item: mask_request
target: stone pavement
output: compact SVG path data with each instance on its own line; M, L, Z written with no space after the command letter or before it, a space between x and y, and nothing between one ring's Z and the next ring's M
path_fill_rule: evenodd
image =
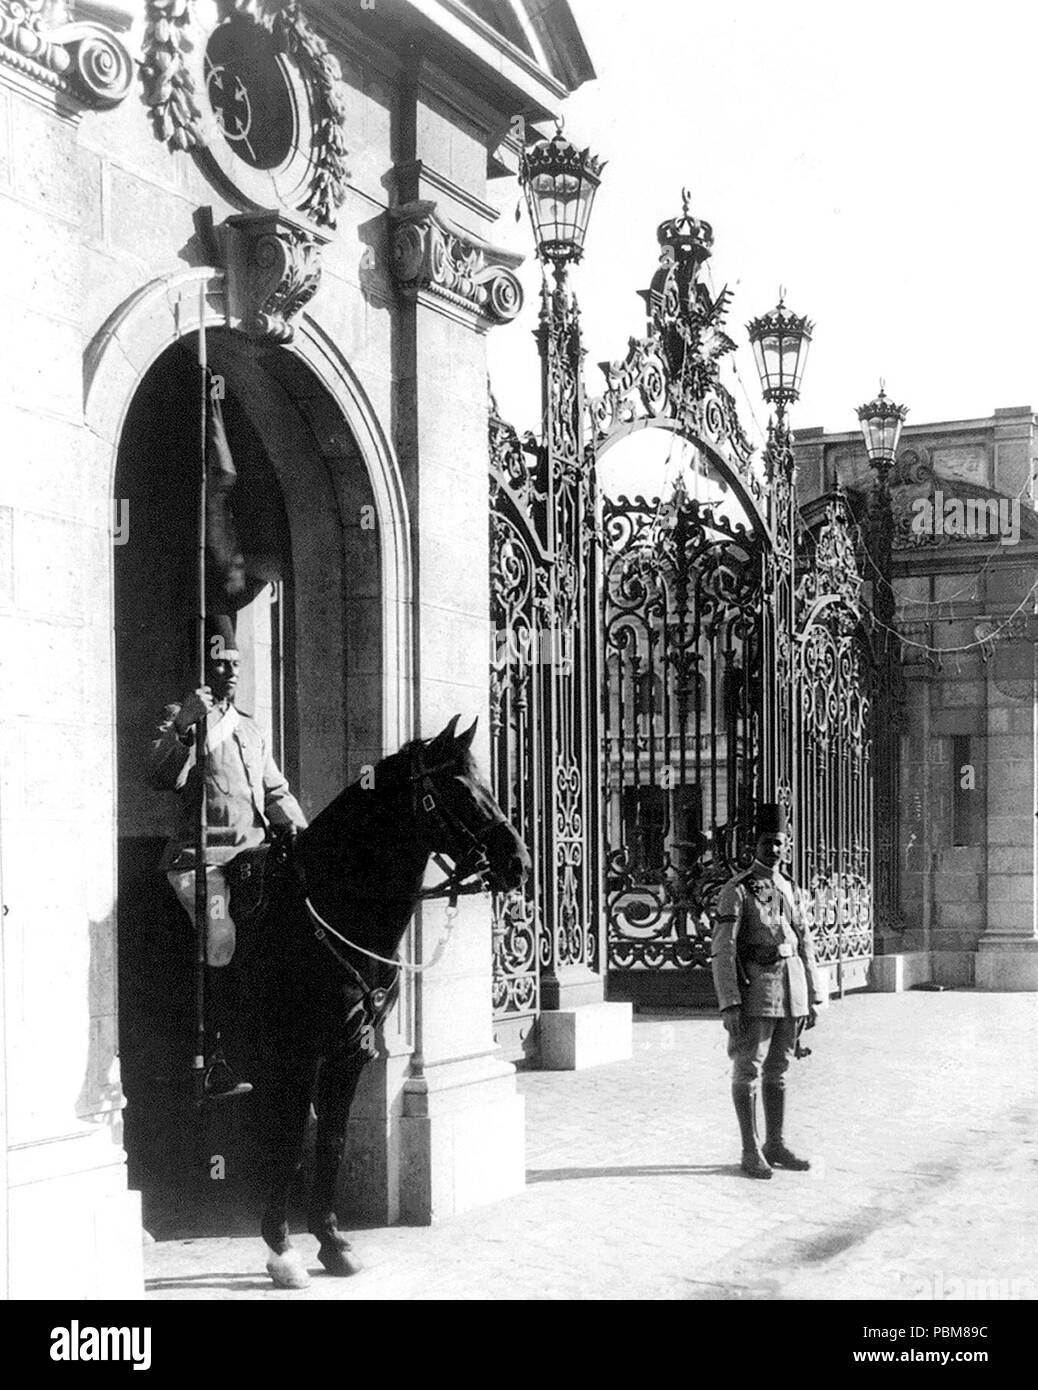
M518 1196L430 1228L373 1228L350 1238L366 1269L350 1281L327 1278L313 1258L317 1243L305 1233L296 1239L316 1275L307 1292L275 1291L263 1271L264 1249L257 1237L160 1241L145 1250L149 1297L165 1299L856 1299L1036 1298L1038 1288L1038 996L957 992L851 996L831 1006L810 1038L814 1056L795 1064L788 1134L816 1165L808 1175L777 1172L769 1184L742 1178L721 1026L714 1015L638 1016L633 1060L576 1073L526 1073L518 1081L527 1103L527 1189Z

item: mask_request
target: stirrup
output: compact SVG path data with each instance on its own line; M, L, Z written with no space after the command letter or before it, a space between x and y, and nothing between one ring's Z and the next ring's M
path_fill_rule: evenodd
M222 1055L217 1054L210 1061L205 1071L203 1085L203 1099L213 1101L231 1099L250 1094L253 1089L252 1084L238 1079Z

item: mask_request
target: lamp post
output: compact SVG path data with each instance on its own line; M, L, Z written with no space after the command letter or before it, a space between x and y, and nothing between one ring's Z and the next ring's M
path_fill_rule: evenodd
M765 402L774 407L775 415L770 419L764 459L769 488L769 507L773 546L769 556L770 640L777 660L767 673L770 684L766 707L771 714L765 721L765 762L771 797L785 806L789 822L794 828L794 851L802 860L807 838L797 832L797 722L795 704L795 656L792 640L795 630L797 507L794 452L787 417L787 408L798 400L814 325L808 318L794 314L785 305L782 290L777 306L747 324Z
M533 511L544 554L551 557L549 590L538 610L539 631L534 642L536 705L545 735L537 753L541 785L553 789L554 809L543 825L537 873L541 1011L553 1012L604 1000L607 947L600 898L603 811L600 784L599 658L596 547L586 543L596 497L594 458L585 444L581 330L577 302L565 284L569 264L580 261L604 162L565 138L560 121L554 137L536 142L523 152L519 170L540 261L554 271L554 289L544 282L537 336L541 364L543 436L536 447L538 492Z
M878 627L875 644L877 684L874 711L876 861L874 868L875 919L882 935L903 926L899 910L900 878L898 861L900 794L899 738L904 722L904 682L894 628L896 607L892 583L892 554L894 527L890 482L907 408L888 399L881 379L879 395L856 410L874 480L869 499L866 542L872 569L872 608Z

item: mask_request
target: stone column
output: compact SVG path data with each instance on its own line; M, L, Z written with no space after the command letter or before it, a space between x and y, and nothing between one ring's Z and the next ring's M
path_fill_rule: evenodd
M34 87L0 63L0 147L11 152L10 196L0 195L0 235L9 251L5 329L0 346L8 462L0 471L0 799L3 888L2 948L7 1160L8 1296L18 1299L139 1298L142 1279L139 1198L128 1191L121 1135L122 1096L116 1038L114 777L109 446L96 447L83 423L81 242L100 213L90 168L79 160L76 120L61 92Z
M489 486L487 462L487 401L484 332L518 313L522 294L512 270L519 258L496 249L454 218L479 219L487 156L485 142L445 120L441 103L424 85L415 85L411 157L396 170L399 200L392 212L392 261L401 296L396 325L395 364L398 386L396 441L413 527L414 732L430 738L456 714L465 728L477 715L480 722L474 753L485 773L489 766ZM400 1121L401 1217L411 1223L428 1223L519 1191L524 1185L524 1106L516 1090L514 1067L498 1058L492 1032L490 899L479 896L462 899L450 947L435 968L414 981L415 1048ZM428 962L440 938L446 905L436 901L420 911L413 934L416 958Z
M1035 666L1038 656L1033 615L1022 614L1003 633L987 662L988 832L987 863L987 929L978 944L975 976L977 989L1011 991L1038 991L1038 872L1038 838L1036 816L1038 804L1038 709ZM1033 564L996 571L988 576L988 609L992 614L1015 609L1035 577ZM978 626L978 636L984 635L984 628L1007 620L994 616Z

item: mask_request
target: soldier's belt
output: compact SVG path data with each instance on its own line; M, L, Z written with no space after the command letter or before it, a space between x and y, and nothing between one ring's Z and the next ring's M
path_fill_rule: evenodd
M792 957L795 953L795 948L793 944L788 942L744 946L740 953L743 959L764 966L774 965L780 959Z

